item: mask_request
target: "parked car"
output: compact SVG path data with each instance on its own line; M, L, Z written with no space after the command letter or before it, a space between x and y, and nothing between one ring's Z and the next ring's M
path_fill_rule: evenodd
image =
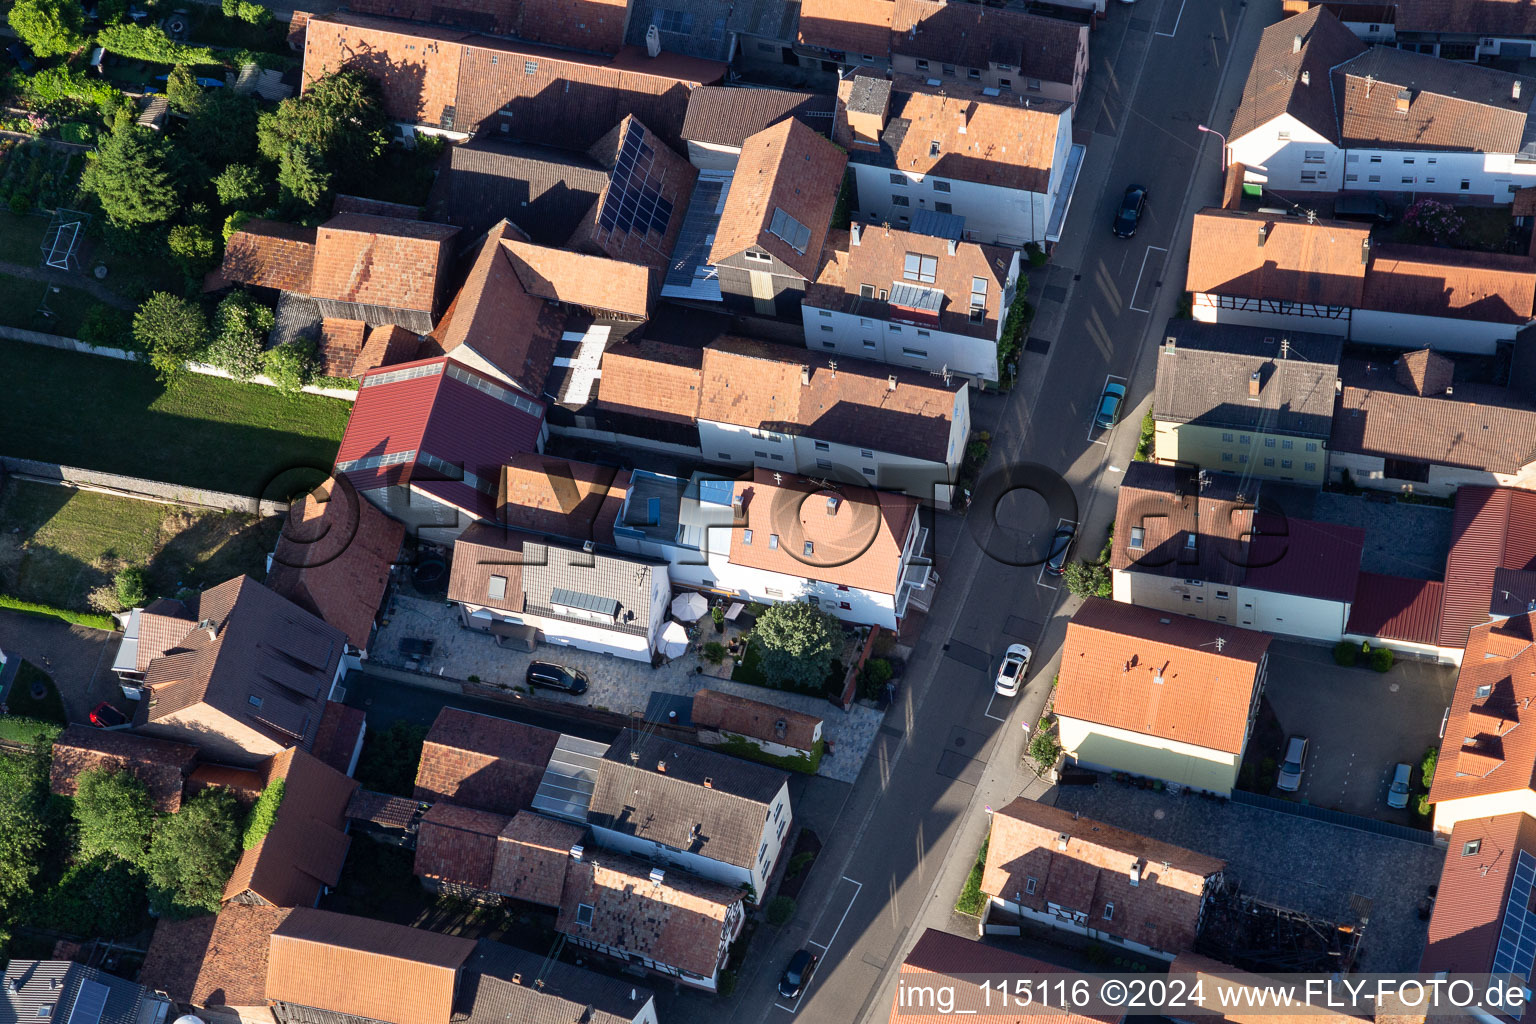
M1337 197L1334 206L1334 218L1342 220L1362 221L1375 224L1390 224L1394 219L1388 206L1380 196L1375 194L1354 194Z
M1095 424L1098 428L1106 430L1112 429L1118 422L1122 405L1127 392L1124 385L1112 381L1107 383L1099 401L1095 418Z
M101 728L112 728L128 724L129 718L109 702L104 701L95 707L89 714L89 719L92 725Z
M1284 792L1295 792L1299 790L1309 746L1307 738L1299 736L1294 736L1289 740L1284 761L1280 768L1276 788Z
M1387 798L1387 806L1394 809L1402 809L1407 807L1409 798L1412 768L1409 764L1400 763L1396 765Z
M1112 227L1113 233L1118 237L1130 239L1136 233L1148 194L1144 186L1133 184L1126 188Z
M1030 648L1021 644L1013 644L1008 647L995 681L995 690L998 695L1016 696L1024 679L1031 656Z
M819 963L819 957L803 948L794 953L778 984L779 994L783 997L792 999L799 996L811 978Z
M1046 572L1054 576L1063 576L1068 560L1068 556L1075 539L1075 526L1065 525L1057 528L1053 535L1045 568Z
M576 695L584 694L588 688L588 679L583 673L563 666L541 662L532 662L527 670L526 681L530 687L550 689Z

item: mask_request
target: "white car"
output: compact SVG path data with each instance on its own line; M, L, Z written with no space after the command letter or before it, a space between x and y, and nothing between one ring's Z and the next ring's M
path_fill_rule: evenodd
M1388 808L1399 809L1406 808L1409 800L1412 767L1408 764L1399 762L1395 768L1387 799Z
M1283 792L1296 793L1300 788L1310 742L1305 737L1293 736L1289 741L1284 761L1279 770L1276 788Z
M1020 644L1009 645L1004 657L995 682L995 690L997 694L1005 696L1014 696L1018 693L1031 657L1031 651L1027 646Z

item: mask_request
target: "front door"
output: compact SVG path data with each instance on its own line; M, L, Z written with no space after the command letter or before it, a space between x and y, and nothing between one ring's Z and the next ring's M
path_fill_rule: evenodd
M763 271L749 270L751 292L754 302L755 311L761 315L774 316L776 312L772 275Z

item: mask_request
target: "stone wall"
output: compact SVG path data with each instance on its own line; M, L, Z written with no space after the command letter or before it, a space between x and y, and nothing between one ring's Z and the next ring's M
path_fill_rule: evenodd
M287 515L288 502L260 500L253 497L81 468L0 455L0 467L7 473L22 479L166 504L251 513L263 516Z

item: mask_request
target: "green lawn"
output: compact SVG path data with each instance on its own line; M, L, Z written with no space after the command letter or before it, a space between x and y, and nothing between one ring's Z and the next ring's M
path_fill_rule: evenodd
M960 913L978 917L985 904L986 896L981 889L989 842L989 838L984 840L977 854L973 865L955 905L955 910Z
M49 221L49 217L42 215L16 215L6 211L0 211L0 261L15 263L27 266L38 266L40 259L41 247Z
M190 374L176 389L165 390L148 366L0 339L0 379L12 383L0 405L0 449L6 454L255 496L284 471L306 471L310 483L330 469L349 415L350 403L312 395L285 396L273 388Z
M76 338L86 311L98 301L88 293L70 287L51 286L43 282L0 274L0 324L13 327ZM46 295L46 309L53 311L51 317L40 310ZM35 251L32 266L37 263Z
M118 569L131 564L148 567L147 587L151 595L171 596L183 587L204 587L246 572L261 577L281 526L277 517L261 520L243 513L197 512L172 506L11 479L0 492L0 591L12 596L69 610L118 611L113 580Z

